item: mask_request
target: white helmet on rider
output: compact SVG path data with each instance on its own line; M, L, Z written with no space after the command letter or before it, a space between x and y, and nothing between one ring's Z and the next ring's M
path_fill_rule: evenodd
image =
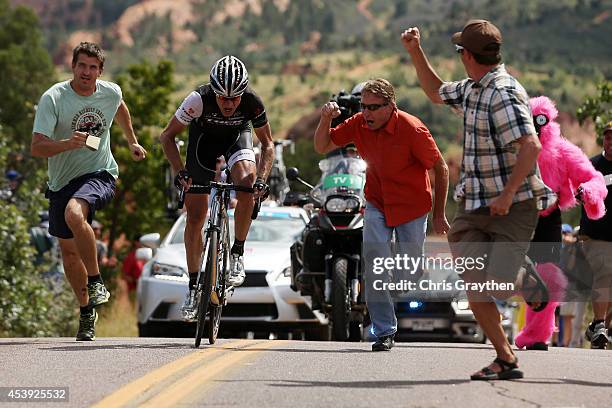
M248 73L243 62L233 56L229 55L221 58L212 66L210 73L210 83L213 90L217 95L229 98L240 96L244 93L248 85Z

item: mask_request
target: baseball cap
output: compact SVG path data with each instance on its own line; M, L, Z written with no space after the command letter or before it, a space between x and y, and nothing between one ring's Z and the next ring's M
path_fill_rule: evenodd
M474 54L485 55L495 55L499 52L502 42L502 36L500 30L493 24L486 20L477 19L468 21L461 32L456 32L452 37L452 42L465 48Z
M612 131L612 121L610 121L606 126L603 131L603 135L604 134L609 131Z
M570 233L570 235L574 231L571 225L567 224L562 224L562 233Z

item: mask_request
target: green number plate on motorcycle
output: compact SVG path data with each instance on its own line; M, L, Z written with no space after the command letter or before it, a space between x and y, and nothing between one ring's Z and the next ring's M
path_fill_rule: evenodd
M334 174L325 177L323 181L323 189L327 189L337 187L346 187L354 189L362 189L364 185L364 178L360 176L356 175L348 174Z

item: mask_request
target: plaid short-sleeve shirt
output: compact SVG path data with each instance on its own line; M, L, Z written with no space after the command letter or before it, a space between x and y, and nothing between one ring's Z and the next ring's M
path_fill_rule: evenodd
M462 81L444 83L439 90L439 94L444 102L464 117L464 148L460 180L455 189L455 200L465 199L465 209L469 211L489 205L492 200L501 194L515 166L520 145L515 141L523 136L536 134L526 91L515 78L509 75L502 64L491 70L477 82L469 78ZM536 197L540 211L556 202L556 195L543 183L537 164L519 188L513 199L515 203Z

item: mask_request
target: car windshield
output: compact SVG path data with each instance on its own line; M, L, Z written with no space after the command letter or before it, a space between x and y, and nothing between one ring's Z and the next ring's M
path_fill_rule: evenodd
M263 209L257 219L252 222L247 238L247 242L293 242L305 227L305 223L302 218L286 213L266 213ZM177 244L184 243L185 218L181 218L181 223L174 233L169 244ZM230 236L233 241L234 225L234 219L231 215L230 222Z

